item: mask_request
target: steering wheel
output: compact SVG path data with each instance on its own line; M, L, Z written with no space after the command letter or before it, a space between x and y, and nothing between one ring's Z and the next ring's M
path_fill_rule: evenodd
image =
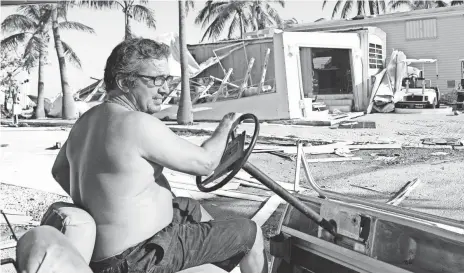
M213 173L203 181L200 175L196 177L197 187L203 192L210 192L219 189L232 179L239 170L242 169L266 186L272 191L279 196L331 234L336 238L339 238L335 227L318 213L306 205L295 196L287 191L280 185L252 164L247 161L256 143L259 132L259 122L256 116L252 114L243 114L232 126L228 136L226 149L223 154L219 165ZM245 132L237 136L234 129L246 119L252 119L255 125L253 136L247 149L244 148L245 138ZM212 186L206 187L218 178L228 172L230 172L222 181Z
M240 170L244 166L252 152L257 140L259 133L259 122L257 117L250 112L239 117L232 125L227 140L227 145L220 161L219 165L210 176L203 180L201 176L196 176L196 183L199 190L203 192L210 192L219 189L229 182ZM245 130L242 134L236 135L236 129L243 121L249 119L253 120L254 125L254 132L249 145L246 149L244 147L246 135ZM223 180L214 185L208 187L207 186L228 172L230 172Z

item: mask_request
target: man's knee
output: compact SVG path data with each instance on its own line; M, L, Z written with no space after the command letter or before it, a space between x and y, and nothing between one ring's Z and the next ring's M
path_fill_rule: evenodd
M256 247L256 241L260 241L262 245L262 232L260 227L253 221L249 219L243 218L241 219L235 219L234 223L236 226L237 230L239 230L239 238L237 238L239 244L242 245L246 245L247 249L247 252L251 251L252 249Z

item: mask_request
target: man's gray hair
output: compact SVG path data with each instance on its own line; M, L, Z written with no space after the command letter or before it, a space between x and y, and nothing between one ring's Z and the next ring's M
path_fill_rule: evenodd
M107 91L117 88L117 79L122 78L125 86L129 87L133 87L135 79L135 74L139 71L139 66L144 60L168 58L170 54L170 47L162 43L159 43L150 39L138 38L134 38L122 42L115 47L107 60L104 76L104 81Z

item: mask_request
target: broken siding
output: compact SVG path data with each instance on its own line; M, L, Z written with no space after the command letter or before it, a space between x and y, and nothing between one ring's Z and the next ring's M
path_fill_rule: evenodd
M431 27L431 23L427 23L427 28L421 30L416 28L415 30L410 26L408 27L408 21L402 21L387 23L375 24L380 28L387 33L387 64L394 49L402 51L406 54L407 58L433 58L438 60L438 70L439 76L437 80L436 73L435 64L425 64L425 77L432 80L432 85L437 85L442 92L450 92L453 88L448 87L448 81L452 80L457 81L460 79L460 64L459 59L464 58L464 27L457 26L464 26L464 17L462 16L453 16L433 18L427 18L436 20L436 38L430 37L434 31ZM408 39L408 34L412 34L412 30L419 32L414 37L422 35L423 38ZM424 22L431 22L424 18Z
M229 68L233 68L233 73L229 81L234 83L240 85L245 76L249 60L253 57L255 60L251 74L251 80L250 84L257 86L260 80L266 53L266 49L270 48L271 52L269 57L267 71L265 79L265 84L273 85L275 79L274 66L273 44L272 39L260 39L258 40L244 41L245 43L249 43L246 47L246 55L243 47L235 51L230 55L221 60L222 68L220 64L216 64L202 72L197 77L199 78L213 76L222 79ZM213 51L229 45L237 44L239 45L216 51L217 56L224 55L232 49L239 46L242 41L231 41L224 43L218 43L191 45L188 46L189 51L198 63L202 63L208 59L215 56Z

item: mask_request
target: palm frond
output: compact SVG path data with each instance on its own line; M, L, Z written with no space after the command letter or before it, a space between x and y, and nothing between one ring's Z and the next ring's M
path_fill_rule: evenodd
M74 0L75 4L80 7L86 7L96 9L115 9L124 8L124 7L119 1L111 0L106 1L104 0L101 1L97 0Z
M39 5L20 5L17 10L32 20L36 22L40 21L40 17L41 17L40 13L40 9Z
M357 3L357 15L364 15L366 14L365 9L365 2L361 0L361 1L358 0Z
M24 65L25 69L30 70L30 68L36 66L39 58L39 55L40 47L42 43L40 39L36 36L32 36L29 40L26 46L22 57L24 61Z
M148 27L152 28L156 28L156 21L154 15L154 11L151 9L142 5L133 5L132 8L133 15L133 19L139 22L144 22Z
M214 21L214 17L218 15L221 11L228 3L224 1L213 2L212 0L208 0L205 4L205 5L200 11L195 20L195 24L202 24L202 28L206 27L213 19Z
M448 5L449 4L445 1L441 1L442 0L438 1L435 1L436 7L447 7Z
M63 21L65 22L60 22L58 25L60 29L73 30L90 33L94 34L95 33L94 29L88 26L78 22L68 21Z
M37 56L38 58L38 54L41 46L42 46L42 42L40 38L34 35L34 36L31 37L27 43L23 54L23 58L27 58L27 56Z
M33 30L37 27L37 24L27 16L19 14L12 14L5 18L1 24L1 30L5 32L16 32L20 31L23 32Z
M282 25L283 21L278 13L276 9L275 9L271 6L270 5L266 5L266 7L265 11L267 15L268 18L272 19L273 22L274 20L275 25L278 26Z
M82 68L81 62L78 56L77 55L68 44L63 41L61 41L63 46L64 52L65 57L67 61L68 61L74 65L78 68Z
M201 40L202 42L206 37L214 39L215 40L220 36L222 32L225 28L226 22L230 20L234 16L236 16L236 11L234 10L231 12L228 8L228 12L222 12L216 16L216 17L210 24L206 30ZM221 10L223 11L226 9L224 8Z
M322 4L322 11L324 9L328 1L329 0L324 0Z
M24 43L29 35L28 33L23 33L25 32L21 33L14 34L1 40L1 47L4 48L8 48L9 50L13 50L17 48L20 44Z
M347 18L349 13L352 9L353 3L354 5L353 0L348 0L346 1L341 13L341 18Z
M236 14L233 18L231 24L230 24L227 37L229 38L227 39L232 39L234 32L238 29L240 29L240 18L239 14Z
M384 0L378 0L378 7L380 7L380 12L381 10L384 14L386 11L386 1Z
M195 7L194 1L192 0L185 0L185 9L187 14L190 10L191 9L193 10Z
M38 61L39 57L38 54L36 55L28 55L24 57L23 67L29 72L30 72L30 69L37 66L38 65Z
M390 9L395 10L400 8L404 6L406 6L411 9L413 8L413 5L411 1L407 0L395 0L397 1L393 1L389 2Z
M332 15L332 19L334 19L339 10L342 5L344 1L342 0L338 0L335 5L333 9Z

